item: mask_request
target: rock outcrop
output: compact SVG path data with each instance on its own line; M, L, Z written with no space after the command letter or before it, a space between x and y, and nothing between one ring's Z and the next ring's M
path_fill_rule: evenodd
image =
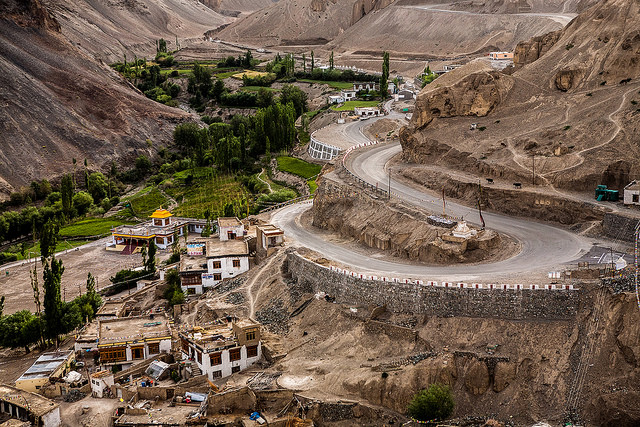
M535 61L545 54L557 41L561 35L561 31L554 31L541 36L535 37L529 40L518 43L514 51L513 66L518 68Z
M433 89L428 87L419 94L416 101L415 111L412 120L412 124L417 130L426 126L434 119L461 116L473 116L482 117L490 113L504 98L508 92L511 78L499 72L493 71L483 71L465 76L452 85L441 87L437 84L433 84Z

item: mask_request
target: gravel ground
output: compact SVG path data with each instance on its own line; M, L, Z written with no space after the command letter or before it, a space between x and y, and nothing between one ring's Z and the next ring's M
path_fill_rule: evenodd
M266 307L256 312L256 320L266 326L269 331L278 334L283 335L289 333L289 313L285 308L282 299L272 299Z

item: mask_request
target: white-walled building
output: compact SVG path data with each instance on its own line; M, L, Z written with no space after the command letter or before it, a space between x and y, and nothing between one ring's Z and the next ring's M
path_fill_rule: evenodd
M157 209L149 218L151 220L135 225L123 225L112 229L112 241L107 244L107 250L118 251L126 255L141 251L142 246L147 246L152 239L159 249L165 249L171 246L174 241L174 233L181 237L186 233L202 233L206 225L206 220L189 218L179 218L175 217L168 211L164 209Z
M92 397L103 398L107 393L111 386L115 384L114 378L114 374L109 370L101 370L90 375L90 382L92 393Z
M261 258L268 257L280 246L284 243L284 231L271 224L265 224L267 225L256 226L256 233L257 237L256 246L256 255Z
M640 184L635 180L624 187L623 202L626 205L640 205Z
M379 90L379 84L375 82L356 82L354 83L353 84L353 90L357 92L357 91L366 90Z
M219 237L220 241L232 240L238 238L242 238L245 234L244 226L240 220L236 217L223 217L218 219L218 225Z
M356 98L357 91L355 90L344 90L340 93L345 102L346 101L352 100Z
M204 327L197 327L179 334L181 343L181 348L184 358L194 360L203 373L207 376L210 381L228 376L232 374L243 370L250 366L261 358L261 337L260 324L250 319L244 319L230 323L225 322Z
M171 349L171 330L169 321L165 316L156 315L152 316L140 316L103 320L98 322L98 348L100 356L100 364L104 366L118 365L123 369L127 369L135 363L161 353L169 353Z
M330 95L328 98L329 105L330 104L337 104L345 102L345 98L343 96L339 95Z
M247 242L240 240L228 240L222 241L215 239L208 239L205 244L203 256L182 256L180 264L181 287L186 294L201 294L209 287L213 287L225 279L232 278L249 270L249 252Z
M380 109L376 107L354 107L354 112L357 116L362 117L375 117L380 115Z

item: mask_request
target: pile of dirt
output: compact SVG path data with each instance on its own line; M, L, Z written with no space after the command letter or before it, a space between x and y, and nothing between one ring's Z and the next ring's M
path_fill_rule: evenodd
M0 43L3 47L0 53L0 102L2 106L3 138L11 144L5 144L0 155L0 177L7 183L2 190L5 197L10 192L37 179L56 177L71 170L71 158L86 159L93 168L100 168L114 161L121 167L131 164L140 155L149 156L172 141L172 132L175 125L190 118L188 114L152 101L139 92L106 65L91 58L73 46L57 31L60 27L50 11L36 0L25 3L14 1L5 2L0 17Z

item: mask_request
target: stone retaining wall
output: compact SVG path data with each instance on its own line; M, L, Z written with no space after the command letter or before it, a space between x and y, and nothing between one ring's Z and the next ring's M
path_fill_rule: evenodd
M385 305L389 311L447 317L456 316L523 320L534 319L571 319L576 315L580 302L580 292L574 290L480 289L441 288L409 283L383 282L363 279L342 274L308 260L295 252L290 252L287 256L287 270L298 282L310 285L314 292L324 292L335 298L337 303L365 305Z
M617 240L634 241L635 228L640 220L637 218L614 213L605 213L603 221L603 231L606 236Z

